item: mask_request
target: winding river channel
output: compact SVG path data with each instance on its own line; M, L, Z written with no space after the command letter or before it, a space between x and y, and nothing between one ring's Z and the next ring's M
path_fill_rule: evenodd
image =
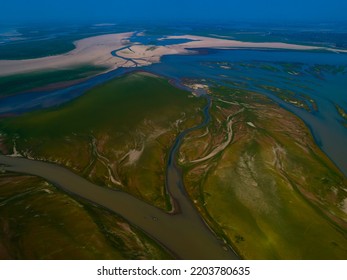
M182 173L176 162L177 153L180 145L186 134L196 129L202 128L209 122L210 118L209 112L210 100L206 96L207 104L203 110L204 118L203 122L195 127L186 130L180 133L176 139L169 153L166 175L166 187L167 191L170 195L173 209L172 213L167 213L122 191L118 191L96 185L90 182L69 170L55 164L34 160L17 157L12 157L0 155L0 163L3 169L7 171L29 174L38 176L50 182L65 191L111 211L123 217L133 225L141 229L154 239L165 247L178 258L183 259L238 259L237 254L222 240L218 239L216 235L212 232L203 220L186 193L183 182Z
M343 66L347 65L347 55L331 53L254 50L212 50L208 49L189 55L172 55L163 57L160 63L142 67L136 67L137 70L144 70L173 80L176 86L183 87L181 80L188 77L231 87L230 81L244 83L247 89L261 93L269 97L281 106L297 115L306 123L320 148L329 156L345 175L347 175L347 151L346 147L347 131L342 124L343 120L335 108L336 103L347 109L346 89L347 83L345 74L326 74L322 77L316 78L303 71L300 75L286 71L272 72L265 70L260 66L271 66L279 69L283 64L300 65L324 65ZM4 170L38 176L48 181L72 195L85 199L94 204L105 208L123 217L133 225L141 229L167 249L178 258L185 259L238 259L237 254L222 240L217 237L206 224L188 196L184 187L181 170L176 161L178 151L183 139L189 132L206 126L210 120L209 110L211 101L206 95L207 103L203 110L204 118L201 124L180 133L170 149L166 170L166 191L170 196L173 208L170 214L124 192L96 185L67 169L55 164L22 158L0 155L0 164ZM127 73L134 71L134 68L119 68L119 69L93 77L78 84L66 88L47 91L40 91L6 97L1 99L0 114L16 114L59 105L75 99L91 88ZM307 111L282 100L275 94L261 88L263 84L305 94L316 102L318 110ZM117 52L130 47L125 46L112 52L113 56L122 57ZM134 59L126 59L126 63L138 65ZM138 37L135 40L151 40L154 38ZM160 44L178 43L163 40ZM249 67L241 67L245 62L250 63Z

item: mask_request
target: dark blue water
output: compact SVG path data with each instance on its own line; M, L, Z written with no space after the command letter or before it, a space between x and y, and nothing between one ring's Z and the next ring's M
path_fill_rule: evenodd
M198 52L198 54L193 56L189 56L188 60L207 60L202 57L209 56L208 61L219 61L242 62L256 61L259 62L272 62L276 63L281 62L286 62L308 64L319 64L342 65L347 65L347 54L342 53L326 52L299 51L275 50L263 50L245 49L241 50L235 49L236 50L220 49L199 48L197 49L190 49ZM183 60L187 60L181 56L172 55L164 57L164 61L169 62L173 59L177 62L180 56Z

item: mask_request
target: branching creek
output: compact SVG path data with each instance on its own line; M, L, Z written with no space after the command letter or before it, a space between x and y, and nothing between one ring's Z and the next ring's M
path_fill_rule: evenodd
M3 170L20 173L35 175L44 179L70 194L86 200L95 205L103 207L123 217L134 226L141 229L151 237L166 248L176 257L180 259L238 259L239 257L227 243L215 235L202 218L185 191L181 170L176 161L179 148L184 137L194 130L204 128L209 122L211 101L209 96L205 95L207 102L202 111L204 116L203 122L196 126L185 130L177 136L169 152L166 170L166 190L170 197L172 205L172 211L167 213L127 193L94 184L69 170L56 164L23 158L0 155L0 164Z

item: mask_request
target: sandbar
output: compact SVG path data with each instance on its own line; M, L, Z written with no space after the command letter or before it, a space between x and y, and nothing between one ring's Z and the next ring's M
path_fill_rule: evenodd
M45 70L63 69L66 68L75 67L79 65L88 65L105 66L110 69L117 68L126 62L126 61L118 57L112 56L111 52L127 44L127 39L134 33L131 32L127 33L111 34L91 37L74 42L75 49L67 53L59 55L49 56L41 58L18 60L0 60L0 76L4 76L23 73L27 73Z
M82 65L93 65L106 67L108 71L116 69L120 67L138 67L160 62L162 56L167 55L194 53L194 49L203 48L228 49L276 49L306 51L330 51L340 53L347 53L347 50L329 48L285 43L279 42L245 42L220 38L216 38L191 35L169 36L163 37L163 39L187 39L192 41L179 44L167 45L162 46L146 45L135 43L131 43L128 39L135 33L131 32L126 33L112 34L91 37L73 42L76 48L68 53L64 54L34 59L20 60L0 60L0 76L2 76L46 70L62 69ZM111 54L116 50L116 55Z
M162 39L187 39L192 41L178 44L163 46L151 46L138 44L131 46L129 49L117 51L117 55L121 57L130 59L136 63L136 66L145 66L154 63L158 63L163 55L182 54L194 53L193 49L205 48L226 49L280 49L287 50L310 51L323 51L342 52L347 53L347 50L329 48L285 43L279 42L245 42L233 40L200 36L188 35L182 35L180 36L167 36Z

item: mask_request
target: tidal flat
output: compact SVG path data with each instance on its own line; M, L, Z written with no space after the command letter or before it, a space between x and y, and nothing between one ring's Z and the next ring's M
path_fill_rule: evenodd
M140 231L128 224L125 220L118 216L84 201L73 198L61 191L51 184L37 177L12 173L0 174L0 211L1 215L0 224L1 231L0 252L1 259L100 259L168 259L172 257Z
M211 110L212 119L208 128L209 134L204 128L186 137L180 152L180 162L184 169L185 186L192 199L210 225L217 232L228 240L242 257L248 259L345 259L347 251L346 237L347 217L345 210L347 182L345 177L317 147L310 133L303 123L296 117L261 95L245 91L239 93L229 90L214 88L211 93L215 98ZM220 153L208 158L206 156L217 147L224 144L228 130L232 135L232 141ZM205 157L204 161L196 160Z
M126 28L123 34L101 35L89 38L72 36L49 57L41 57L38 51L30 53L30 48L21 59L30 58L34 63L19 61L1 60L0 65L9 65L14 68L1 67L4 74L0 79L0 237L0 258L9 259L239 259L347 259L347 187L345 154L346 126L346 100L345 95L347 60L344 49L333 49L330 44L315 44L273 39L242 42L192 31L191 35L172 33L130 32ZM56 174L68 174L76 186L44 170L56 170ZM8 50L7 60L16 54L6 44L0 48ZM52 61L57 64L53 69L45 68ZM26 44L36 46L37 42L30 40ZM76 64L73 53L79 58Z
M193 204L216 235L226 241L243 259L342 259L346 257L346 214L343 206L347 196L346 179L334 165L316 146L309 131L299 119L279 107L269 99L258 94L245 91L235 93L232 89L211 88L209 94L212 101L209 111L211 118L207 126L191 132L185 137L178 156L178 162L182 168L185 188ZM62 165L96 184L126 192L166 211L171 210L170 199L166 192L165 181L168 152L179 132L203 122L202 108L205 103L204 97L194 97L188 92L176 89L164 79L141 74L130 74L97 87L74 101L56 108L29 113L21 116L3 119L0 124L2 135L2 152ZM78 229L63 227L72 234L78 234ZM106 254L93 257L100 258L117 258ZM163 256L168 253L164 250L156 256Z
M25 92L32 91L42 91L50 89L65 88L63 87L69 86L82 81L82 80L101 73L106 70L106 68L93 66L89 65L79 67L54 70L39 72L34 72L25 74L9 75L11 76L0 77L0 98L3 97Z
M120 188L146 200L161 208L168 208L164 185L165 179L165 169L168 151L179 131L199 123L202 117L199 111L204 101L199 99L189 98L190 94L172 86L165 80L161 78L155 78L142 74L132 74L116 79L93 89L80 98L68 104L52 109L30 113L14 118L4 119L0 124L2 132L6 134L5 139L6 154L15 148L17 152L26 157L55 162L70 168L95 183L115 188Z

